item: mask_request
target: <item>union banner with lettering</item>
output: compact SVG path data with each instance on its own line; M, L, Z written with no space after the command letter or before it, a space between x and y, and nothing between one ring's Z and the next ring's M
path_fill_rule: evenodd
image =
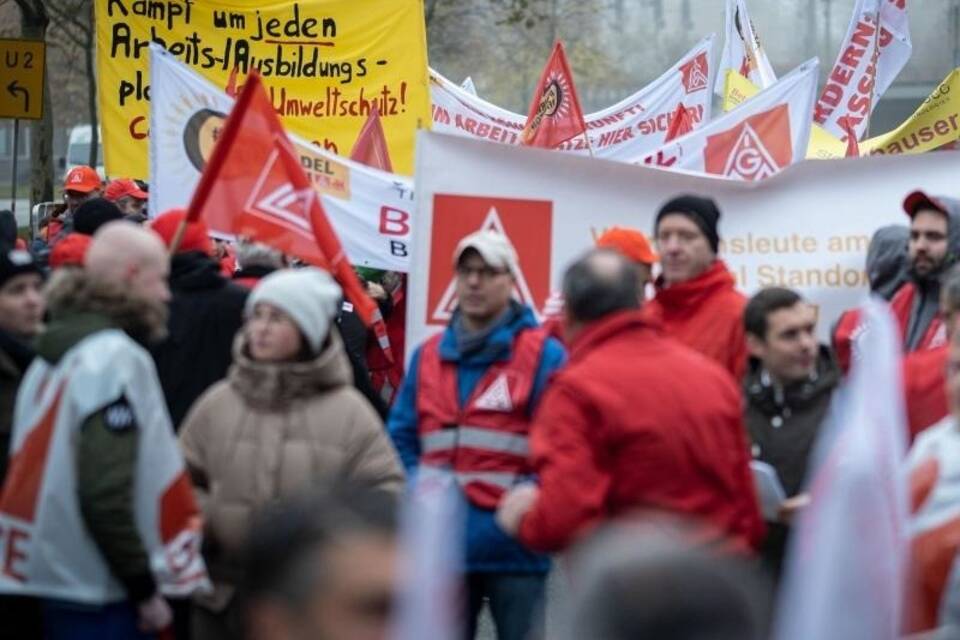
M417 205L412 232L411 278L407 302L407 345L414 346L443 328L456 304L452 256L458 240L477 229L492 229L509 236L519 257L514 296L543 316L559 294L564 270L593 245L592 239L611 226L630 227L651 234L657 210L669 199L685 192L713 197L721 210L719 254L735 276L738 288L747 295L769 285L795 288L820 308L820 338L826 338L832 322L846 309L856 306L869 289L864 259L871 236L878 227L909 221L899 205L907 193L919 188L934 194L956 194L956 159L949 153L872 157L793 163L769 179L754 181L730 180L547 151L424 132L419 137L416 179Z
M153 41L221 88L255 69L261 74L271 102L288 130L333 153L347 155L374 106L378 109L396 171L412 174L414 137L418 124L427 125L430 115L423 0L393 0L388 3L357 2L352 0L234 0L200 3L189 0L96 0L99 99L103 128L105 169L109 175L148 178L149 99L149 44Z

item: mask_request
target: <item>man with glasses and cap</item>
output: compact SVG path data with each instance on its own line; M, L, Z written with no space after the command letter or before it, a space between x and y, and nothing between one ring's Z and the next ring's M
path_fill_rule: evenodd
M483 600L488 599L500 640L518 640L543 634L542 602L549 559L533 553L502 531L495 521L495 510L504 492L531 474L528 443L529 424L551 374L565 362L565 353L560 343L540 330L533 310L512 298L518 266L517 253L504 235L491 231L478 231L461 240L453 257L458 305L447 328L416 349L387 425L409 477L430 468L447 470L455 475L468 503L466 541L466 576L469 607L467 637L472 639Z

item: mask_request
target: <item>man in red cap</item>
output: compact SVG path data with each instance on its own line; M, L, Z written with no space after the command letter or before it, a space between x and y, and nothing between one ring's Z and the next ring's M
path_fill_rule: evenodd
M921 191L915 191L906 197L903 204L904 210L911 220L908 250L910 281L903 286L891 300L891 307L900 324L904 353L940 347L946 344L946 332L940 307L941 276L960 258L960 201L948 198L930 196Z
M64 199L66 206L66 211L50 221L47 230L48 243L52 247L64 237L73 231L73 214L80 205L89 200L100 197L103 193L102 182L100 177L94 169L88 166L81 165L75 167L68 172L64 182Z
M143 213L149 195L139 187L136 182L128 178L121 178L110 181L104 193L105 198L115 203L125 216L137 218L143 217Z

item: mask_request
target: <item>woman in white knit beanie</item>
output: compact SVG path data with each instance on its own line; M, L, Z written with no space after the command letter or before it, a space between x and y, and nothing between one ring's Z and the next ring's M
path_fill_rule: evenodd
M341 289L326 271L311 268L277 271L260 281L247 300L245 325L234 342L234 362L226 379L213 386L194 404L179 433L189 471L200 496L205 518L206 558L215 587L212 595L197 597L193 621L194 636L199 640L237 637L234 594L242 553L254 512L275 500L342 482L399 492L404 478L401 466L377 414L352 384L352 372L338 332L332 329L341 303Z

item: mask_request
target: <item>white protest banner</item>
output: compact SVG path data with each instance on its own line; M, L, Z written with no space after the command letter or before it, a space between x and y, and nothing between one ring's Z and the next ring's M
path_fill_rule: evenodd
M479 228L500 228L509 236L519 254L518 296L539 312L560 283L564 268L591 246L593 234L613 225L629 226L651 234L656 211L667 199L686 192L715 198L723 214L720 221L721 257L726 261L745 294L771 284L795 288L820 307L820 335L826 338L831 323L846 309L856 305L869 286L863 265L870 236L881 225L908 222L900 206L905 195L918 188L937 194L958 195L955 158L950 153L829 160L797 163L769 180L747 183L583 158L536 149L510 147L422 131L418 140L416 225L414 229L412 269L419 277L411 278L407 320L409 350L443 326L455 301L449 293L453 281L452 256L458 240Z
M380 171L332 154L295 136L291 136L302 165L322 199L325 211L352 263L356 265L405 272L409 269L410 218L413 207L412 181L405 177ZM162 100L152 100L150 108L150 218L170 209L187 206L234 100L218 88L159 47L151 46L151 83L157 96L163 96Z
M712 84L714 34L702 40L671 68L650 84L609 108L584 116L594 156L608 159L629 160L653 151L664 142L673 113L682 101L695 127L710 120L712 99L709 88ZM514 145L518 145L527 117L501 108L467 92L431 69L432 131ZM559 149L586 156L590 153L583 138L579 137L561 145Z
M815 121L836 137L846 140L847 124L860 140L867 131L870 115L881 97L908 61L912 51L906 0L857 0L848 30L840 48L839 54L816 105Z
M776 82L777 78L770 62L761 44L759 36L747 10L746 0L727 0L725 7L725 39L715 83L715 94L724 96L725 77L727 70L733 70L749 80L756 86L762 89L767 88Z
M818 62L814 59L803 64L769 88L759 93L731 111L686 135L665 145L653 154L636 161L662 167L710 174L738 180L753 181L768 178L788 166L805 158L811 131L811 117L817 82Z

